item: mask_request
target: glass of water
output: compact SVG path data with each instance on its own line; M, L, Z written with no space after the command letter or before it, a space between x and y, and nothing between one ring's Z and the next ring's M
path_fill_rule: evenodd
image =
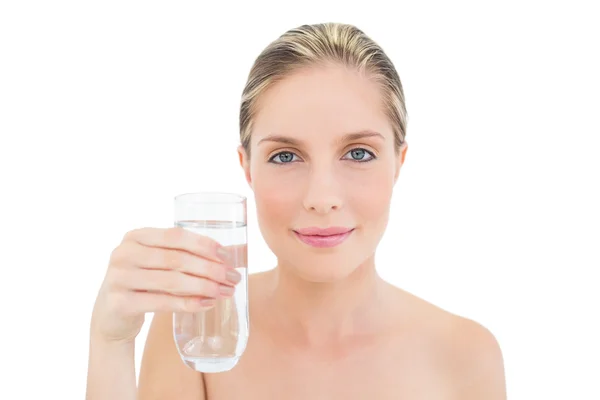
M214 307L195 313L176 312L173 316L173 328L176 345L183 362L196 371L208 373L223 372L233 368L246 348L249 332L249 313L248 309L247 262L246 197L236 194L207 192L183 194L175 197L175 226L209 237L220 243L227 252L228 264L233 267L241 274L242 278L235 288L235 296L228 298L219 298Z

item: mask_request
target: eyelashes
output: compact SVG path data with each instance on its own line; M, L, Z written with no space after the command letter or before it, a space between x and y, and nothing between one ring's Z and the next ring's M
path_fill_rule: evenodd
M292 152L288 151L283 151L278 153L277 153L271 157L268 161L271 163L280 164L288 164L295 161L293 157L298 157L297 155Z
M348 160L354 162L360 163L364 163L372 161L377 158L374 153L366 149L361 147L357 147L352 149L346 153L342 159ZM295 154L291 151L282 151L275 154L269 158L268 162L270 163L283 165L284 164L289 164L295 162L301 159ZM348 154L351 158L347 158Z

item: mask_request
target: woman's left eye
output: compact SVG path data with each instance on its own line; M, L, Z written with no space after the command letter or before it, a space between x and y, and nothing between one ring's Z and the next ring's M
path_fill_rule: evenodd
M375 157L374 154L367 150L362 148L355 148L348 152L344 158L359 162L367 162L372 160L376 158ZM346 157L349 156L350 158Z

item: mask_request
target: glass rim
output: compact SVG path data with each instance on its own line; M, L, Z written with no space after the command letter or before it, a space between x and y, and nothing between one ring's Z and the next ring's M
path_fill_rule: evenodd
M221 192L217 191L213 192L209 191L201 191L199 192L191 192L179 194L174 197L174 202L181 202L201 204L237 204L246 203L247 197L238 193L228 192ZM210 197L220 197L218 200Z

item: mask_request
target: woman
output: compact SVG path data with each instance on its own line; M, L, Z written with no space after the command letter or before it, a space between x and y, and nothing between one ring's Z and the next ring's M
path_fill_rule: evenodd
M88 394L89 399L384 399L505 399L502 355L494 336L480 324L447 312L383 281L376 272L373 255L387 225L392 191L406 156L406 112L402 86L394 66L379 46L352 25L320 24L292 29L268 46L255 62L243 93L240 118L241 144L238 150L241 167L254 193L261 232L278 261L276 268L249 277L250 337L245 353L233 370L217 374L200 374L183 365L172 339L172 311L197 311L212 305L214 297L231 296L240 277L219 260L218 245L210 239L175 228L132 230L114 251L92 315ZM137 390L134 369L134 340L142 325L145 312L155 312L145 347ZM318 233L329 237L326 248L315 244L310 227L332 228Z

